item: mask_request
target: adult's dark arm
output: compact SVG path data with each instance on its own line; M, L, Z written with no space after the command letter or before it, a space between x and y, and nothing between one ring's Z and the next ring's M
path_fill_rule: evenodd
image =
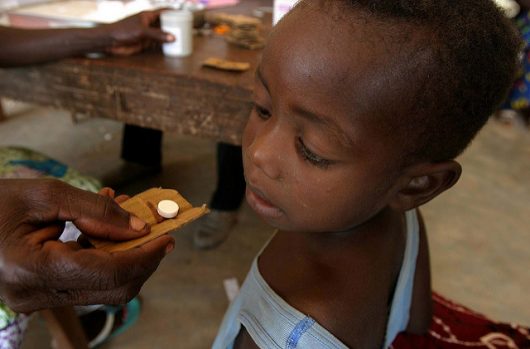
M172 36L161 31L158 26L160 11L146 11L114 23L102 25L92 28L40 29L24 29L0 26L0 67L9 67L40 63L93 52L105 52L120 55L127 55L135 53L155 42L167 42L175 40Z

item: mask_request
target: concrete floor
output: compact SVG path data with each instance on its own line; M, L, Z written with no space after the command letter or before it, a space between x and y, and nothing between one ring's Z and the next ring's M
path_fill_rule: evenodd
M445 295L495 319L530 324L530 308L527 303L530 286L530 132L491 121L460 160L464 167L463 177L454 189L423 208L429 234L434 288ZM100 348L209 348L228 303L223 286L223 279L234 277L242 281L253 257L271 233L271 229L259 221L245 204L241 211L240 222L226 243L214 251L197 251L192 248L190 236L192 225L174 235L177 242L175 251L164 260L157 271L142 289L143 309L140 320L133 329L112 340ZM119 154L121 125L109 120L93 119L74 124L66 112L10 103L7 107L9 119L0 124L0 145L21 145L39 150L88 174L101 178L120 166ZM120 190L131 195L154 185L179 189L194 205L206 203L215 184L214 142L167 134L164 143L164 174L140 180ZM50 338L41 319L34 316L22 348L50 348Z

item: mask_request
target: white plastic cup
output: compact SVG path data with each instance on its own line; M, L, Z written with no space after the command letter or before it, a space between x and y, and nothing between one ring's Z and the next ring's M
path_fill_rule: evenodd
M193 50L193 15L190 11L175 10L163 11L160 16L161 28L163 31L171 34L175 37L175 41L170 43L163 43L163 49L164 55L174 57L182 57L190 55Z

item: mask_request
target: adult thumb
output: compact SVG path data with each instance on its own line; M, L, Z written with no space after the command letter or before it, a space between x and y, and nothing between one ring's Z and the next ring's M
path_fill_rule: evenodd
M54 208L48 215L47 220L52 221L72 221L75 226L87 236L100 239L120 241L133 239L146 235L150 229L149 225L140 219L121 208L112 198L85 191L60 182L53 182L51 188L47 189L50 195L51 204Z
M173 42L176 40L174 36L174 35L171 34L163 31L157 28L151 27L144 29L144 36L148 38L162 43Z

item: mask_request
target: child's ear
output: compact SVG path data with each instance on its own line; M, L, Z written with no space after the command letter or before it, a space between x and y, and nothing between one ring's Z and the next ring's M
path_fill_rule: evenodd
M404 175L401 188L400 187L390 204L395 210L406 211L421 206L451 187L457 182L460 177L462 169L459 163L451 160L446 162L422 164L414 167Z

